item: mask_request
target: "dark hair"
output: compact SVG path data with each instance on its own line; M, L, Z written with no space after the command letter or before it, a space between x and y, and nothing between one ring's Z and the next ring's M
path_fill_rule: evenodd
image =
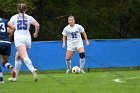
M26 4L24 3L20 3L17 5L17 9L19 13L22 13L23 18L23 22L25 18L24 14L27 8Z

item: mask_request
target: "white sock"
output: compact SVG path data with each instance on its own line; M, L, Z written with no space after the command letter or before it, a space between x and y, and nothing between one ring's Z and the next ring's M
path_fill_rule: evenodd
M32 62L28 57L24 59L24 61L29 70L34 74L35 69L32 64Z
M71 69L71 60L67 61L66 62L67 68L70 69Z
M3 80L3 75L1 71L0 73L0 82L4 81Z
M83 69L85 64L85 58L81 59L80 57L80 69Z
M3 82L3 74L0 66L0 82Z
M7 69L9 69L13 67L10 63L9 64L8 62L4 64L4 67Z
M16 79L17 79L19 71L21 67L22 62L21 61L20 59L19 61L15 61L15 67Z

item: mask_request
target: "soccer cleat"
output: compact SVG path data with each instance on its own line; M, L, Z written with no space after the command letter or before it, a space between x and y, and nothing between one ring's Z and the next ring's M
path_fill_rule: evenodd
M34 81L37 82L38 80L38 76L36 71L38 70L36 68L33 73Z
M16 76L16 74L13 68L11 70L11 74L12 78L15 78Z
M0 81L0 84L4 83L4 81Z
M66 74L69 74L70 70L71 69L67 69L66 72Z
M16 82L16 78L8 78L8 80L12 82Z
M83 69L80 69L80 73L84 74L85 73Z

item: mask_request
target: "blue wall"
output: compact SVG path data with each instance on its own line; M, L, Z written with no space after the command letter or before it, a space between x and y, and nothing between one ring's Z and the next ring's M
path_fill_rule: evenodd
M85 46L86 56L86 62L85 67L88 68L95 68L114 67L123 67L136 66L140 66L140 39L130 39L126 40L90 40L90 46L83 45ZM61 48L62 42L58 41L53 41L55 42L34 42L32 43L32 47L29 51L29 56L31 59L35 67L40 70L47 70L60 69L64 69L66 68L65 61L65 55L66 49ZM72 60L72 66L76 66L75 65L79 66L79 56L77 52L76 52L73 57ZM14 58L16 50L14 44L12 44L12 51L9 62L14 65ZM28 70L24 63L23 61L21 70L23 71ZM2 67L3 71L8 71L3 68Z

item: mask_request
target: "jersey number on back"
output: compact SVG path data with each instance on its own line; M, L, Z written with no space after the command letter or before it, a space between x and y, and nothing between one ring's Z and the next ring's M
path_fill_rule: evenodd
M4 23L0 23L0 32L6 32L5 25Z
M18 20L17 23L18 23L17 28L17 30L27 30L27 20L22 21L24 20Z

